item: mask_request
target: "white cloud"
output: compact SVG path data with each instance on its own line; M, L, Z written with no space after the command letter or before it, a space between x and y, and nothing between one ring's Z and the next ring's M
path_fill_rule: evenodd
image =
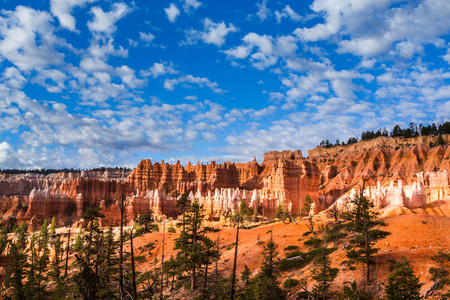
M399 56L405 59L409 59L416 53L422 51L422 44L434 43L439 36L448 33L450 29L448 22L442 22L450 12L450 2L446 1L426 0L417 5L413 2L402 3L394 6L391 0L375 1L371 0L355 2L351 0L334 1L330 0L317 0L311 5L311 9L318 13L324 15L324 22L309 28L299 28L294 31L302 40L311 42L328 39L332 36L339 36L343 39L335 39L339 45L339 52L348 53L369 57L391 52L392 55Z
M182 103L175 105L164 104L152 105L131 103L112 108L104 109L97 107L71 114L68 107L60 103L44 103L29 99L23 92L11 91L5 86L0 84L0 106L3 113L11 112L8 119L3 115L2 120L13 120L14 115L11 109L20 110L21 114L20 122L0 123L0 130L7 130L10 134L20 127L20 142L13 146L7 142L0 143L0 168L9 167L69 167L73 166L88 167L116 164L122 165L130 161L130 154L137 160L135 152L155 152L168 151L174 147L182 151L192 147L191 141L201 138L208 142L217 140L217 132L232 122L223 118L225 107L211 101ZM98 73L98 77L104 76Z
M52 69L45 69L47 70L42 70L33 80L33 82L36 82L47 89L48 92L55 93L61 93L65 88L65 82L68 78L68 76L64 73L58 70Z
M17 161L14 155L14 150L12 146L12 145L6 142L1 142L0 145L0 166L3 168L16 168L17 166Z
M4 17L0 16L0 35L3 39L0 39L0 55L8 60L20 69L25 71L29 71L35 69L41 69L49 65L57 65L62 63L64 59L64 54L58 53L54 48L56 44L63 44L64 42L58 39L54 34L54 29L51 24L52 17L46 12L37 11L27 7L21 6L17 6L15 11L2 11Z
M231 59L244 59L248 57L254 68L261 70L265 69L276 64L279 57L286 59L294 55L298 48L297 44L298 40L296 37L290 35L280 36L275 39L271 36L267 35L262 35L252 32L242 37L243 45L237 46L228 50L222 51ZM256 52L252 54L253 50Z
M250 55L252 48L251 46L237 46L237 47L224 51L224 53L228 56L232 58L242 59L246 58Z
M450 64L450 48L448 48L447 51L447 53L442 57L446 62Z
M100 40L93 39L88 49L88 53L93 57L98 58L104 61L106 61L108 57L109 56L113 56L122 57L126 58L128 55L128 51L122 47L116 48L115 47L113 43L115 41L111 38L110 38L105 41L104 39Z
M270 13L270 9L267 6L267 0L263 0L261 3L257 3L256 5L258 8L258 12L256 13L258 17L259 17L261 21L265 21L268 17Z
M277 20L277 24L281 22L283 18L289 17L292 20L297 22L302 20L302 17L297 13L288 5L287 4L281 12L277 11L276 10L275 15Z
M226 23L222 21L218 23L214 23L211 19L205 18L203 21L203 31L198 31L192 29L185 31L185 36L186 40L181 43L191 45L196 44L198 40L202 40L205 44L213 44L220 47L225 43L225 39L228 34L234 32L238 30L233 24L226 25Z
M129 88L133 89L144 86L147 82L145 80L139 79L135 76L135 71L129 67L124 65L120 67L115 69L116 73L121 77L123 83L129 87Z
M253 47L254 46L258 47L259 51L260 52L264 54L269 56L273 54L273 49L274 47L272 42L273 38L271 36L265 35L260 35L252 32L248 34L241 40Z
M174 90L175 86L179 84L183 84L189 88L190 84L195 84L200 86L201 87L205 86L211 89L214 93L218 93L220 94L226 92L218 87L218 84L215 82L211 82L208 78L202 77L195 77L189 74L190 75L183 75L177 78L173 79L166 79L164 82L164 88L171 91Z
M271 106L264 108L260 110L253 112L251 115L252 118L259 118L268 116L275 113L276 109L276 107L274 106Z
M141 40L146 42L148 43L152 42L155 37L153 34L149 33L147 33L139 32L139 35Z
M363 68L369 69L373 69L376 63L376 59L365 59L361 61L360 66Z
M102 33L108 36L112 35L117 29L116 22L131 12L131 8L124 3L122 2L112 4L111 11L105 13L101 7L94 7L90 10L93 16L93 20L88 22L88 26L89 30L95 33Z
M196 9L197 9L203 4L200 1L196 0L182 0L183 4L184 5L182 5L185 12L185 13L190 14L191 12L191 8Z
M202 136L204 140L212 142L217 140L217 135L213 133L209 132L204 132L203 131Z
M7 85L12 88L19 89L23 88L27 81L27 80L16 67L10 67L5 69L1 78L3 82Z
M160 63L155 62L151 68L150 68L146 71L142 71L141 74L146 77L149 76L153 76L151 77L156 78L159 76L167 74L176 74L179 72L173 68L173 64L172 62L168 64L164 62Z
M403 58L408 60L412 58L415 53L419 52L419 53L423 51L423 47L422 45L418 45L409 41L403 41L398 43L395 46L395 51L390 52L392 53L392 54Z
M165 12L169 21L173 23L175 22L177 18L180 14L180 11L177 6L173 3L171 3L169 7L164 9Z
M274 54L283 57L287 57L292 55L295 54L296 50L298 49L297 42L298 40L294 37L289 35L287 36L281 36L276 39L275 43L275 47Z
M50 9L52 14L57 17L61 26L71 31L76 31L76 22L75 18L71 15L73 8L83 6L87 3L92 3L98 0L50 0Z

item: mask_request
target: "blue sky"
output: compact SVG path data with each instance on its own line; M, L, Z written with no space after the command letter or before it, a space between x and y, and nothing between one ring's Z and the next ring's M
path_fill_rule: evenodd
M263 153L271 150L300 149L305 154L323 140L345 140L366 130L391 129L396 123L406 127L411 122L427 124L448 121L450 114L450 21L450 2L446 0L400 1L387 0L241 1L182 0L164 1L40 0L36 1L2 0L0 16L0 168L88 168L100 166L134 166L143 158L169 162L250 161L255 156L261 163Z

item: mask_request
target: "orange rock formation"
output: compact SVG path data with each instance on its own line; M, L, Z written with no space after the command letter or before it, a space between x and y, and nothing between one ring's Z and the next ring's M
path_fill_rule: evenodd
M313 200L315 213L325 209L337 201L342 205L365 184L365 194L380 207L400 207L417 208L450 195L450 157L449 136L443 136L447 144L429 148L435 137L423 137L408 139L383 137L350 145L330 148L319 147L309 151L309 157L303 158L301 151L274 151L264 154L264 160L260 166L256 160L246 163L200 164L183 166L179 164L153 163L149 160L142 160L130 174L119 170L107 170L103 172L84 171L80 172L51 174L46 176L33 174L17 175L0 174L0 195L7 197L15 195L28 196L18 200L22 205L6 206L23 220L50 218L55 216L66 221L76 221L87 206L101 206L106 216L104 223L116 224L119 217L117 202L123 194L126 198L129 220L151 208L157 216L177 216L180 212L176 206L177 194L188 193L191 199L198 198L212 216L218 216L235 212L242 200L251 209L257 205L260 212L264 211L266 216L273 215L277 206L282 205L293 214L300 212L306 194Z

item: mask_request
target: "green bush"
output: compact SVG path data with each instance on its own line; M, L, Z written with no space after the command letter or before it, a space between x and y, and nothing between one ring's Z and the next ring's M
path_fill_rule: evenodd
M134 257L135 261L140 262L142 262L146 260L145 256L143 255L138 255L140 256L136 256Z
M299 248L297 245L290 245L285 248L284 249L285 251L289 251L296 250Z
M295 279L287 279L284 283L283 285L285 289L286 287L287 289L292 288L298 285L299 283L299 281Z

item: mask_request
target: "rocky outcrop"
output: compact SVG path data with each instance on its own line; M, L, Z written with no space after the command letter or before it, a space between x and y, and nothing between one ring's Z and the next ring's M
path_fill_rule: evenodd
M227 163L217 164L214 161L206 165L198 163L194 166L189 163L184 167L178 162L172 165L164 162L153 164L149 159L140 161L141 162L128 178L129 183L135 190L138 189L142 191L160 189L169 192L187 193L200 191L204 193L209 190L238 187L257 177L261 170L256 160L252 162L244 164Z
M69 221L79 219L86 207L100 206L106 216L104 223L116 224L119 217L117 202L122 197L126 198L128 222L151 208L157 217L176 217L181 213L176 206L177 197L182 193L187 193L191 199L197 198L202 202L210 215L216 217L233 214L242 201L251 209L256 208L267 216L273 215L277 206L281 205L294 214L299 213L307 194L314 202L314 212L318 212L337 202L342 204L364 186L366 195L376 204L377 208L393 207L416 208L428 203L450 196L450 156L449 137L444 135L445 145L430 147L435 141L436 137L422 137L410 139L383 137L346 146L338 146L330 148L320 147L309 151L309 157L304 158L301 151L274 151L264 154L264 160L260 166L256 160L248 163L215 163L188 165L160 163L154 163L149 160L142 160L132 172L115 169L99 171L64 172L47 175L27 174L0 174L0 194L10 199L12 195L22 195L21 205L2 205L24 220L40 220L54 216Z
M43 190L39 190L33 189L29 196L28 205L28 209L23 219L31 220L33 217L38 219L40 221L44 221L44 219L50 219L54 217L61 222L65 216L70 215L74 212L74 203L73 199L62 193L58 190L53 194L47 189ZM61 224L62 227L65 224Z

